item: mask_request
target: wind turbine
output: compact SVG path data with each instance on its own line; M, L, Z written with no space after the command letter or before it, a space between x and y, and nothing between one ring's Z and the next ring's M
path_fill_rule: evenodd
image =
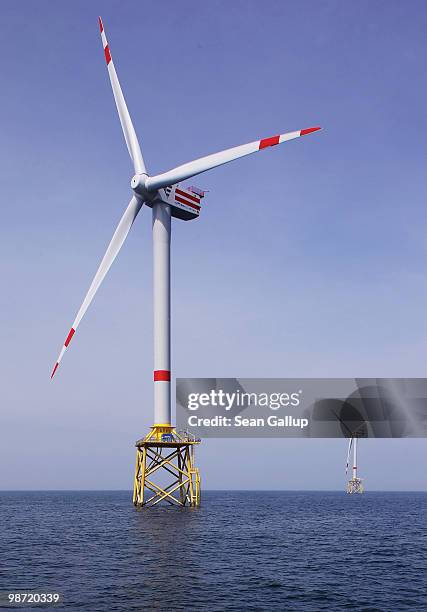
M166 445L197 442L187 436L179 437L171 425L170 310L170 255L171 217L188 221L198 217L204 192L194 187L183 188L179 183L206 171L239 158L317 131L321 127L314 127L277 135L238 146L191 161L161 174L153 175L148 174L135 130L122 92L101 18L99 18L101 37L111 85L125 140L134 168L134 175L131 181L132 197L119 223L62 347L51 374L52 379L82 319L107 273L120 250L143 204L152 208L154 339L154 425L149 435L137 443L138 453L141 449L140 463L135 479L134 504L141 505L148 503L144 499L144 486L150 488L154 495L150 503L154 504L162 500L175 503L174 491L178 489L181 502L198 505L197 494L192 495L190 471L195 469L190 459L176 455L165 462L159 458ZM156 444L160 450L156 470L167 466L172 460L187 461L189 472L178 467L176 483L180 479L178 488L160 488L147 477L152 473L147 463L149 457L142 443Z
M349 440L349 444L348 449L346 467L346 476L348 473L351 450L353 445L353 457L352 474L352 478L348 481L347 488L347 493L351 494L356 493L363 493L363 486L362 479L358 478L357 473L357 447L358 437L354 431L352 436Z
M347 493L351 494L356 493L363 493L363 486L362 479L358 478L357 473L357 439L363 437L367 437L368 434L366 421L364 420L354 428L353 421L349 421L347 416L347 424L342 417L333 410L332 412L341 424L343 429L343 433L349 438L349 442L347 455L346 468L345 473L348 474L351 450L353 446L353 454L352 477L347 484ZM354 419L354 408L350 418ZM351 426L349 428L348 422Z

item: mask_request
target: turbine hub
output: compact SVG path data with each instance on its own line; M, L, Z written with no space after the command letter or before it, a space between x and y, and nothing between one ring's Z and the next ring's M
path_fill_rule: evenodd
M134 192L138 195L144 198L144 200L149 200L153 194L149 194L148 190L146 188L146 183L148 176L147 174L135 174L131 180L131 187Z

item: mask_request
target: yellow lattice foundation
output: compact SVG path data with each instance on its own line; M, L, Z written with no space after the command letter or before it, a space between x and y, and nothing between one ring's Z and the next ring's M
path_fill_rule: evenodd
M137 453L134 483L133 502L136 507L156 505L162 501L172 505L196 507L200 505L200 478L199 471L194 464L194 447L201 441L187 433L181 434L176 432L172 426L167 424L159 424L153 426L147 436L136 443ZM160 483L158 479L166 476L169 480L168 484Z
M362 480L359 478L355 477L348 481L347 488L347 493L351 494L358 493L363 493L363 489L364 491Z

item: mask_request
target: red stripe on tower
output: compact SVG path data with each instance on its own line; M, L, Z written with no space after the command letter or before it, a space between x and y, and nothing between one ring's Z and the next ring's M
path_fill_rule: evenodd
M154 371L154 380L155 382L160 381L170 381L170 371L164 370L158 370Z
M75 329L71 328L71 329L65 341L64 346L67 348L75 332Z
M108 44L107 45L104 50L106 62L107 62L107 66L109 64L112 58L111 59L111 55Z

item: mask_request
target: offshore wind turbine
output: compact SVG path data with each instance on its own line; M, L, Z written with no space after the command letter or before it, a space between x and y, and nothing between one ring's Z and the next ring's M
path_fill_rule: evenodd
M170 320L170 255L171 219L192 220L199 216L204 192L194 187L181 187L179 183L208 170L245 156L317 131L321 127L313 127L277 135L238 146L194 160L157 175L150 175L147 170L139 143L116 72L102 20L98 18L106 63L116 105L124 136L134 169L134 175L131 180L132 197L118 225L63 345L51 374L52 379L82 319L113 262L122 247L136 217L144 205L152 209L153 265L154 345L154 426L146 438L137 442L137 463L134 486L134 501L136 505L156 504L163 500L171 503L199 505L199 476L194 464L194 445L197 441L187 435L179 436L171 425L171 411ZM154 483L150 475L162 468L170 472L174 460L178 466L174 472L176 481L165 488ZM145 487L154 494L150 499L144 500ZM165 449L170 455L164 455Z
M347 493L351 494L356 493L363 493L363 485L362 480L357 475L357 446L358 438L354 431L352 436L349 440L349 444L348 449L346 467L346 476L348 472L350 460L351 450L353 446L352 476L352 478L348 481L347 486Z

